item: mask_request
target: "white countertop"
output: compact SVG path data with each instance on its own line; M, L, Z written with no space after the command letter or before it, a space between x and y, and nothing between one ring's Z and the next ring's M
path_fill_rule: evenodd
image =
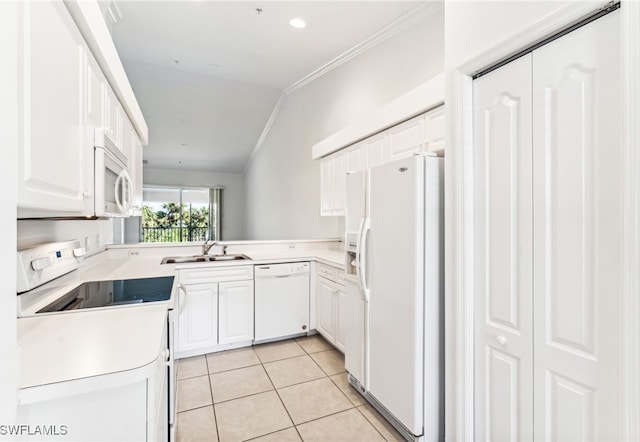
M18 319L18 341L21 348L21 389L50 384L58 384L66 381L84 379L108 374L134 370L152 364L160 355L160 349L167 318L166 304L150 304L142 306L131 306L100 310L77 311L72 313L22 318Z
M23 392L38 386L59 385L67 381L89 379L94 377L134 370L151 363L159 357L160 341L166 320L167 310L173 301L133 306L92 309L56 314L46 314L31 316L37 311L70 290L87 281L126 279L175 275L175 269L211 266L251 265L302 260L316 261L342 268L344 267L344 253L338 250L320 247L300 247L296 245L280 248L274 247L262 248L243 243L234 246L228 253L244 253L252 259L243 261L178 264L160 264L162 257L194 254L194 246L181 248L143 247L117 247L87 259L81 268L43 286L19 297L23 316L18 321L18 340L22 356L21 365L22 377L20 385Z

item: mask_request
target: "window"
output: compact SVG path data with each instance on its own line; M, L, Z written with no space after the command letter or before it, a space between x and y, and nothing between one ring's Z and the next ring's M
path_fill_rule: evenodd
M208 239L221 240L222 196L222 188L194 188L144 187L143 193L142 242L183 242L190 241L199 242Z

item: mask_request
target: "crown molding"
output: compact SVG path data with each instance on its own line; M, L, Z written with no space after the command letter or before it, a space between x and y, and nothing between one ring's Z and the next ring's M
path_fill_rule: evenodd
M373 47L379 44L419 22L443 9L443 1L430 1L423 3L398 17L379 31L362 41L294 83L283 90L250 156L244 169L244 173L246 173L269 133L281 108L285 97L291 93L305 86L343 64Z
M294 83L284 90L284 94L289 94L317 79L362 53L403 31L433 14L443 9L443 2L426 2L406 12L380 30L320 67Z

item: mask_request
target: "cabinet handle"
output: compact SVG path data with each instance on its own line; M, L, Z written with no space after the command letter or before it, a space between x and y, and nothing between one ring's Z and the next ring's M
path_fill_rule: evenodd
M504 346L506 344L507 340L504 336L497 336L496 338L496 342L499 344Z
M181 282L178 286L178 291L182 290L184 293L183 303L178 298L178 302L180 303L179 309L178 316L180 316L184 310L187 304L188 297L188 293L186 288Z

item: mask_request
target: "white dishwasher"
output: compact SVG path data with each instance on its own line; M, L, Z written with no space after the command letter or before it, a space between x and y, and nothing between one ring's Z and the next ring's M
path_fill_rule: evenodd
M262 342L309 332L309 324L310 262L296 262L290 263L254 266L255 290L255 342Z

